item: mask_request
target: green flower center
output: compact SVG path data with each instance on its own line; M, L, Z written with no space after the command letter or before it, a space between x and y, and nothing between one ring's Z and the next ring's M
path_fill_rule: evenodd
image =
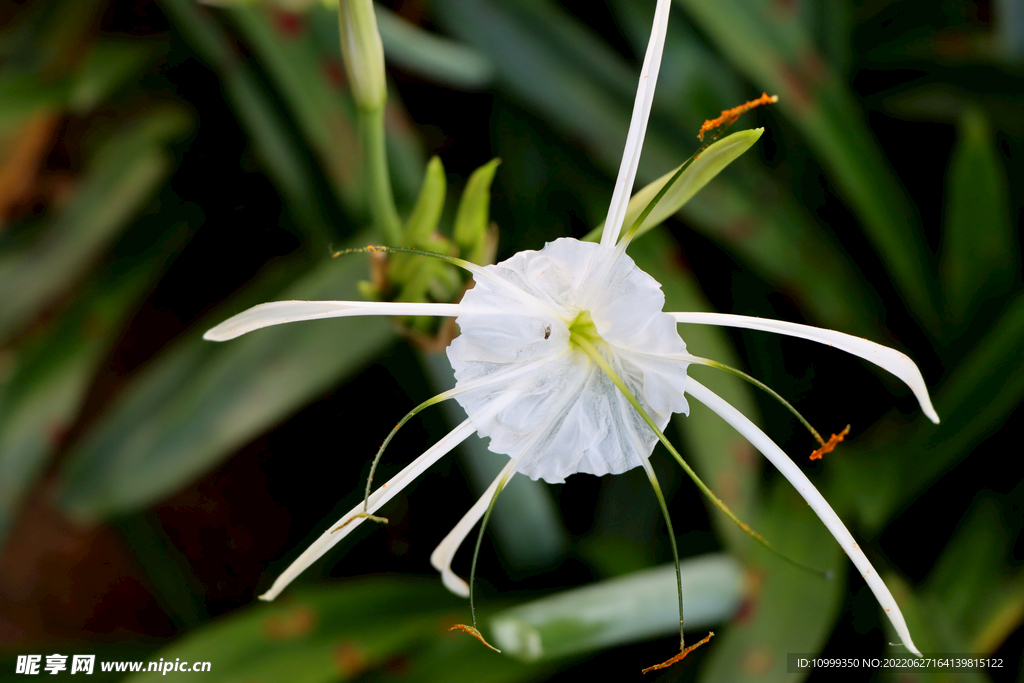
M583 340L592 344L603 344L604 341L599 334L593 321L589 311L582 311L577 316L568 326L570 337L570 343L579 347L579 340Z

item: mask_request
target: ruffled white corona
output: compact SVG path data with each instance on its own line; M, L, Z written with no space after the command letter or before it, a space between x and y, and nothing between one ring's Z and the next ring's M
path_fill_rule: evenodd
M594 335L595 345L662 429L674 413L687 413L685 346L672 316L662 311L665 299L659 284L624 255L615 258L615 249L571 239L558 239L538 251L522 251L506 261L486 269L494 277L479 281L463 298L457 320L461 334L449 346L448 355L458 381L457 388L479 385L454 396L466 411L480 435L490 437L490 450L518 459L518 472L557 484L573 473L618 474L640 465L651 452L658 439L607 376L574 341L574 335ZM518 396L515 402L496 412L490 408L510 392ZM514 380L486 383L488 377L519 369ZM504 312L499 316L492 314L496 307Z
M468 585L450 569L456 551L505 481L517 472L555 483L574 473L617 474L645 463L657 438L593 358L579 349L580 340L600 354L658 426L663 428L673 413L687 412L687 394L709 407L747 438L791 482L837 540L867 582L907 649L918 654L895 600L839 518L795 463L752 422L685 372L690 358L676 329L677 323L711 324L767 331L806 339L852 353L893 373L911 387L927 417L938 422L919 369L906 355L864 339L804 325L725 314L663 312L664 298L659 285L625 254L619 236L636 173L665 38L670 0L658 0L623 158L600 245L560 238L538 251L522 252L495 266L481 267L463 263L477 282L459 304L420 304L397 302L294 301L263 304L231 318L207 332L204 338L221 342L259 328L294 321L358 315L455 316L462 332L447 351L457 377L457 388L443 397L456 397L470 417L329 528L287 568L263 597L272 600L299 574L373 514L416 477L475 432L490 438L490 448L511 458L499 477L437 547L431 558L448 588L461 595L468 595Z

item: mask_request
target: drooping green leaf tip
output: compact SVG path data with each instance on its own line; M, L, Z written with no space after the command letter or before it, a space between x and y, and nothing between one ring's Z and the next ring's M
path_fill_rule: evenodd
M495 158L475 170L468 181L462 195L455 219L453 236L461 251L462 255L475 263L487 240L487 230L489 222L490 190L497 168L501 162L500 158Z
M421 245L436 231L444 206L447 189L447 185L444 167L438 156L433 156L427 164L419 195L413 210L407 221L403 238L404 246L412 247Z

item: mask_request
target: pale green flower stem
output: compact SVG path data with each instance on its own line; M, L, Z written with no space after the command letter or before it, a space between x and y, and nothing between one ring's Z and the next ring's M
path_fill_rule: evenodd
M390 245L397 245L401 243L402 225L394 200L387 161L384 118L385 104L371 109L358 109L358 121L363 145L364 163L371 212L374 222L381 231Z
M671 443L622 380L608 363L589 339L582 335L574 335L572 339L602 370L623 394L628 401L653 431L661 442L665 446L691 479L716 507L753 539L770 551L791 564L823 577L830 578L832 573L815 568L789 557L770 544L766 539L743 522L713 492L702 480Z

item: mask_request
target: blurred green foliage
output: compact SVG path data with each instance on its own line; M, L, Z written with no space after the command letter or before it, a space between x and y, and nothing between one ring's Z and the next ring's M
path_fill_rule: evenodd
M414 321L347 319L281 327L217 347L200 340L201 331L248 306L274 298L451 300L466 283L445 264L399 257L373 272L362 257L328 258L335 249L378 242L359 113L343 81L335 8L242 2L214 8L185 0L162 0L149 10L165 23L134 24L126 1L32 0L1 12L0 59L0 542L16 546L26 500L43 497L79 523L115 524L179 627L200 625L157 655L214 661L209 680L346 680L357 678L523 681L612 671L626 655L592 650L673 631L673 624L646 625L642 606L622 606L623 630L603 640L565 616L585 607L568 593L498 615L533 614L531 628L558 643L553 661L533 665L502 658L439 627L465 619L465 607L445 596L438 582L373 577L299 587L279 605L250 607L222 617L204 609L188 565L197 558L138 520L312 403L383 358L410 394L450 387L450 369L436 352L452 332ZM699 123L764 91L780 96L779 106L747 116L766 132L741 134L744 150L702 163L722 173L629 248L637 263L664 285L668 310L714 310L798 320L865 336L904 350L922 366L943 423L928 424L899 386L861 364L801 343L695 326L681 330L691 352L750 370L826 430L851 422L854 436L810 473L890 584L923 651L999 654L1005 670L949 675L883 671L871 680L1015 680L1022 652L1024 489L1012 425L1024 391L1024 306L1020 251L1024 29L1021 2L677 1L638 180L650 184L696 152ZM568 233L582 238L603 218L625 133L654 3L625 0L592 3L545 0L406 0L381 6L378 17L390 73L385 150L406 243L486 262ZM786 652L868 656L885 648L884 620L811 510L723 423L698 405L673 423L691 461L728 505L787 554L835 572L834 581L817 580L765 554L666 468L683 555L722 551L743 563L744 584L719 596L717 637L698 658L664 675L704 681L795 681L785 670ZM616 575L668 557L655 501L641 481L624 477L551 489L518 477L495 510L496 553L480 570L499 592L523 577L532 592ZM226 232L197 198L218 201L240 177L203 179L205 194L189 189L189 153L205 155L204 125L245 137L245 148L231 163L264 180L246 199L261 207L258 187L272 187L281 209ZM796 457L814 447L783 412L734 378L693 367L693 374L757 422ZM336 461L344 480L326 485L336 498L360 488L368 455L354 446L363 424L322 427L319 461L299 467L311 479ZM467 478L448 477L442 498L481 493L501 462L474 440L461 456ZM184 314L170 333L139 331L134 315L172 299ZM195 100L170 65L196 63L218 86ZM99 380L141 338L146 351L111 388ZM392 396L376 402L338 391L365 413L400 417ZM302 527L258 559L261 568L301 546ZM299 490L279 502L311 510L295 519L331 517ZM271 243L247 270L233 265L259 243ZM394 351L404 335L417 353ZM627 661L630 672L654 661Z

